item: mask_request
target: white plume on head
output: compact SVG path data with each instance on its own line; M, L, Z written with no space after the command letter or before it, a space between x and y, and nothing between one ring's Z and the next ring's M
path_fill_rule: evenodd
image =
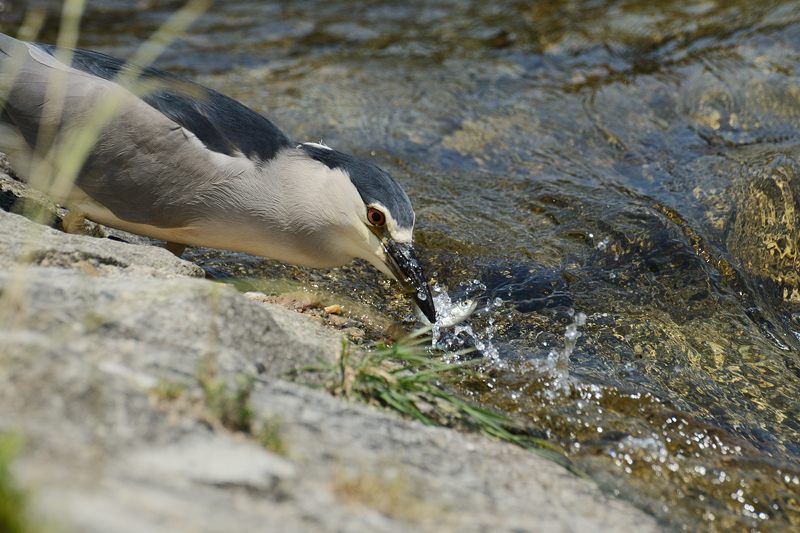
M308 142L302 143L296 147L299 148L304 145L318 148L328 150L332 150L332 148L331 148L325 144L321 139L318 143L314 142Z

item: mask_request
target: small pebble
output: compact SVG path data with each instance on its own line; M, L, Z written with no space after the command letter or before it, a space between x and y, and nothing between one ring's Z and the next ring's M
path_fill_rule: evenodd
M366 336L366 332L362 329L357 327L349 327L341 331L352 341L355 342L359 342L363 340Z
M332 314L341 314L343 310L343 306L338 304L335 304L324 307L324 311L327 313Z
M268 297L265 293L256 291L244 292L244 296L250 299L264 303L268 301Z
M335 316L337 315L333 315L328 317L329 323L335 326L340 327L344 327L351 321L345 317Z

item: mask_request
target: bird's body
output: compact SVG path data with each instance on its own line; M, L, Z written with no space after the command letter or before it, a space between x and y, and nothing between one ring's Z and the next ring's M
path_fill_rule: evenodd
M151 67L139 71L137 76L127 76L124 61L85 49L72 51L71 65L60 61L55 47L18 41L0 34L0 65L6 98L0 116L0 151L6 152L16 173L26 178L40 154L77 136L112 93L120 101L119 110L105 127L82 166L77 181L56 200L63 201L71 211L112 227L176 243L241 251L300 265L316 267L337 266L361 257L422 295L417 302L432 320L433 309L427 284L411 251L414 213L403 189L385 172L369 162L314 143L295 144L268 119L226 96ZM53 94L63 96L63 106L47 105ZM142 86L151 88L140 96L133 91ZM51 90L56 81L60 90Z

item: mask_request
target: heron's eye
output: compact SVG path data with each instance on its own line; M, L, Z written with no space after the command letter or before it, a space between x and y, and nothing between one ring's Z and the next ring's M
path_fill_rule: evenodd
M369 208L367 213L367 217L369 222L376 226L383 226L386 222L386 218L384 214L377 209L373 208Z

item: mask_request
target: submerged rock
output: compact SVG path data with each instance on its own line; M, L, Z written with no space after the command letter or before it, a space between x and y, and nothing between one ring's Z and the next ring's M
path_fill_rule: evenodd
M779 296L783 301L796 305L800 304L800 213L800 164L793 158L786 156L774 156L761 167L746 170L748 174L743 180L737 195L739 202L731 221L728 243L732 254L737 258L748 272L758 278L774 283L778 289Z

